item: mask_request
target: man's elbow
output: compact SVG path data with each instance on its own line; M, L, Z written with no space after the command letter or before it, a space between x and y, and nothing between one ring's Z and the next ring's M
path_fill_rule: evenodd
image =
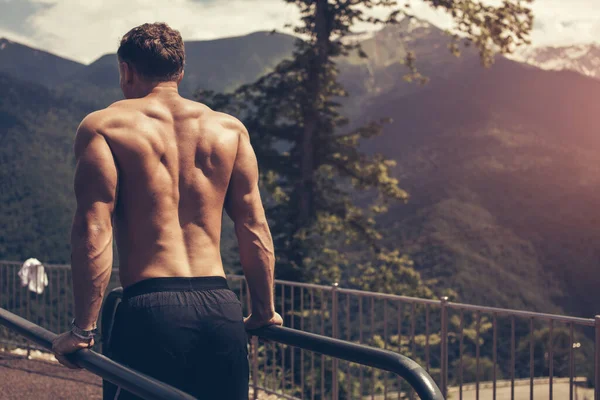
M112 237L112 224L108 221L90 221L84 218L75 217L73 223L71 233L71 242L73 247L80 249L91 255L95 255L98 251L102 250L106 247L107 243L111 241Z

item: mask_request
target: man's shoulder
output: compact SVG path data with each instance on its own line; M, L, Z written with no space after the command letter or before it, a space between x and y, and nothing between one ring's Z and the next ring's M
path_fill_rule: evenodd
M237 118L229 114L222 112L212 111L214 120L218 122L222 127L229 131L234 132L239 135L248 135L248 131L242 122Z
M117 102L106 108L95 111L87 115L81 122L78 130L93 132L100 134L103 134L105 128L125 120L129 117L132 111L131 109L122 105L115 105L120 102Z

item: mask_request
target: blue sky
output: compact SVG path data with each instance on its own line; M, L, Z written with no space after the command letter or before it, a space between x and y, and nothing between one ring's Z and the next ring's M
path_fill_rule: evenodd
M104 54L115 51L120 37L132 27L145 22L163 21L180 31L185 40L211 39L244 34L259 30L282 29L285 24L296 22L299 16L296 7L279 0L168 0L60 0L0 0L0 36L82 62L89 63ZM532 38L535 45L564 45L578 43L600 42L600 0L535 0L533 7L536 23ZM451 26L446 14L434 11L419 0L409 0L416 15L444 28ZM501 0L485 0L493 4ZM383 11L375 11L376 14L383 15Z

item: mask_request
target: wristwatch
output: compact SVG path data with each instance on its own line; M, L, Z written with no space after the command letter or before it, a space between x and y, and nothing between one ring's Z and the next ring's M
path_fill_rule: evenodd
M91 330L84 330L78 327L75 323L75 319L74 318L71 322L71 334L83 340L90 340L94 338L94 337L97 333L97 328L95 327Z

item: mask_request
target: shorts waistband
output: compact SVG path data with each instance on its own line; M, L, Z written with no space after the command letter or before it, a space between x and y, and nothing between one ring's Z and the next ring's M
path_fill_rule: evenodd
M190 278L184 277L170 277L150 278L135 283L123 289L123 299L125 299L144 294L158 292L198 291L220 289L229 289L227 281L224 277L218 276L208 276L204 277L194 277Z

